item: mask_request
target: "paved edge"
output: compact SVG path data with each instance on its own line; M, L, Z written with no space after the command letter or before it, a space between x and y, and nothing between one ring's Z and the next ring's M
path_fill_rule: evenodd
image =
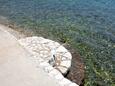
M43 69L37 68L36 68L34 64L31 60L28 59L26 59L30 57L30 54L23 48L18 44L17 39L4 29L4 28L8 28L2 25L0 25L0 46L1 44L0 49L1 53L0 54L0 86L59 86L57 81L53 80L52 78L48 76L49 75L42 70Z

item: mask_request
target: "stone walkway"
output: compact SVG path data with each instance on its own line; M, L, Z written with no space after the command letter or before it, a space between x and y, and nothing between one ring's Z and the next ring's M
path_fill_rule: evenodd
M3 26L0 26L0 86L59 86L59 85L53 78L49 77L47 73L46 73L40 68L36 68L34 64L35 63L31 63L33 62L27 58L30 58L30 54L24 49L19 45L15 37L14 37L6 31L4 31L4 28L7 28Z
M63 74L67 73L67 72L71 65L71 61L72 57L70 52L61 45L58 43L48 39L45 39L41 37L29 37L22 39L18 40L9 33L2 28L7 28L5 27L0 25L0 65L0 86L78 86L78 85L63 77L62 73Z
M48 63L53 67L59 71L63 74L66 74L69 69L71 66L71 62L72 56L70 52L63 46L61 45L57 42L47 39L46 39L42 37L37 37L33 36L35 37L27 37L19 40L19 43L27 49L30 53L34 55L35 59L35 60L39 61L39 64L42 60Z

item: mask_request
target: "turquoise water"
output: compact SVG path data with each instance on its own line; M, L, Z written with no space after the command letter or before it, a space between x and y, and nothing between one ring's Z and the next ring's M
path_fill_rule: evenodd
M71 44L73 48L77 49L80 53L82 57L84 60L86 67L85 66L86 73L85 82L85 86L115 86L115 34L115 1L113 0L0 0L0 15L5 17L14 22L22 27L26 27L33 30L35 34L43 36L49 38L55 38L61 41L61 42L65 42Z

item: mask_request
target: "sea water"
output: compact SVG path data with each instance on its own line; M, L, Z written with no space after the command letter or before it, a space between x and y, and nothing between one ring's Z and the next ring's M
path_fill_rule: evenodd
M115 0L0 0L0 15L5 17L11 21L23 27L27 27L29 29L34 30L37 35L44 36L48 38L53 37L65 43L65 42L71 44L73 48L77 49L80 53L83 59L84 59L86 74L85 85L88 86L114 86L115 84L115 55Z

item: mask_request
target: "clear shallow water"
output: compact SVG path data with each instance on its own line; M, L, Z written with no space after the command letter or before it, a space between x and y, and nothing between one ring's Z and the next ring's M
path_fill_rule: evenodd
M41 35L47 37L47 38L54 37L55 37L61 41L66 42L70 44L79 51L83 58L86 66L86 74L85 85L88 86L114 86L115 84L115 74L114 76L115 70L115 1L113 0L0 0L0 15L6 17L10 20L23 27L26 27L33 30L37 35Z

